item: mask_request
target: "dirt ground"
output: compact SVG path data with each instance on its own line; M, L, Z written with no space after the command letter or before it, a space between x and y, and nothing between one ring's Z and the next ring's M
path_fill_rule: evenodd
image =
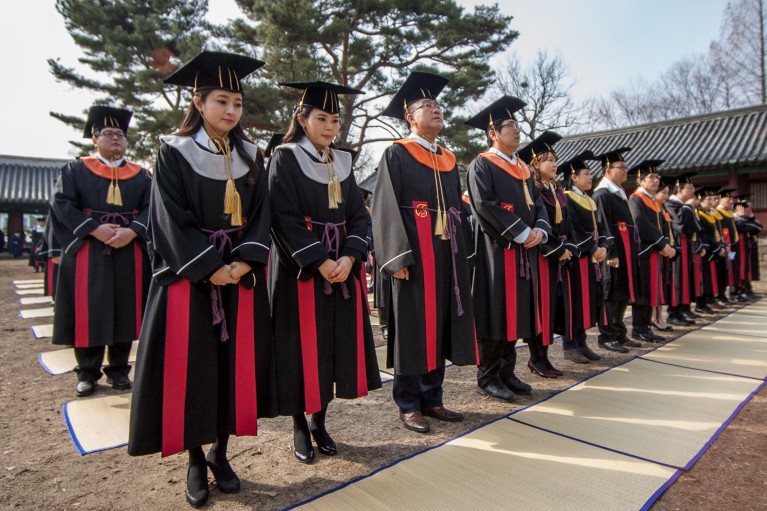
M177 455L163 459L158 455L133 458L122 448L81 456L75 450L62 417L62 404L74 399L75 374L50 376L37 364L37 352L58 349L45 340L34 340L29 327L49 321L19 319L20 305L11 280L35 278L25 261L0 259L0 453L0 509L166 510L191 509L184 500L186 455ZM408 455L451 438L513 410L534 403L593 374L617 364L646 350L634 350L627 356L598 349L593 333L588 343L604 356L600 362L583 366L563 360L559 345L550 350L553 363L565 372L565 377L553 380L537 378L526 371L527 349L519 350L518 375L534 386L533 394L509 405L477 394L474 368L448 368L444 392L446 405L467 415L465 422L449 424L432 422L432 432L424 435L404 430L390 396L390 383L362 400L332 402L328 415L328 429L340 448L338 457L320 457L313 465L302 465L292 457L292 427L289 417L260 421L258 437L233 438L230 444L231 463L244 483L240 494L224 495L212 487L208 510L274 510L290 506ZM767 510L767 390L752 399L690 472L684 474L652 507L653 511L726 509ZM96 397L118 392L102 384ZM689 329L675 329L674 337L685 333ZM763 294L767 286L759 286Z

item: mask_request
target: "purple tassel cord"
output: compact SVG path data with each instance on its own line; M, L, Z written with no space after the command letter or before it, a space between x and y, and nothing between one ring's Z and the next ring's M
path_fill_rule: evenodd
M334 260L338 260L340 251L341 235L340 228L345 226L346 222L337 223L327 222L319 222L311 221L311 224L324 227L321 239L323 246L334 256ZM325 295L332 295L332 284L325 279L323 286L323 291ZM351 297L345 282L341 282L341 288L343 297L346 301Z
M226 342L229 338L227 325L223 303L223 299L221 290L221 286L211 284L211 294L212 322L213 326L220 326L220 338L221 342ZM232 245L230 234L241 230L241 227L227 230L222 229L214 231L202 229L204 233L209 234L209 241L218 251L219 255L223 257L227 250L231 251Z

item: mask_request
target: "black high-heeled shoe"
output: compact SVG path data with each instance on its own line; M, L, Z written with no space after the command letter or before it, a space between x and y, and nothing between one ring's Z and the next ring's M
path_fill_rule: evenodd
M315 456L314 449L310 447L308 453L299 452L294 443L294 455L297 460L302 463L309 464L313 463Z
M322 429L323 430L310 430L311 434L317 446L319 452L324 455L333 456L337 454L337 446L326 430Z
M224 459L224 463L219 463L215 460L206 458L206 463L213 474L215 480L220 491L224 493L236 493L240 491L241 487L241 482L229 463L228 459Z
M187 473L187 487L185 491L186 500L192 507L199 508L203 506L207 501L209 497L209 488L207 478L207 470L205 473L205 483L203 488L198 490L190 490L189 485L189 476L191 469L189 465Z

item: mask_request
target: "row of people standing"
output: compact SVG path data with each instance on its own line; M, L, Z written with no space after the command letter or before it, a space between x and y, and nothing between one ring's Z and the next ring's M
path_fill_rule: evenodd
M290 83L304 92L286 134L265 168L261 152L246 139L240 125L243 95L240 80L264 64L256 59L205 51L170 76L165 82L192 88L194 99L178 132L163 138L153 176L123 159L130 112L113 109L93 109L85 137L92 137L100 157L84 158L64 168L51 211L60 223L56 233L63 248L53 342L101 348L93 357L78 354L78 395L92 393L101 370L84 362L140 335L128 452L133 455L188 452L186 501L199 507L208 499L208 468L223 492L237 492L241 485L226 456L229 435L256 435L257 419L282 414L294 417L294 456L304 464L314 460L313 438L321 454L334 455L338 449L324 426L328 405L334 397L357 398L380 386L367 309L363 261L367 257L369 220L351 171L351 157L331 144L340 127L338 95L363 92L323 82ZM546 378L559 375L546 356L554 330L567 331L572 352L598 358L585 344L585 330L594 325L598 311L599 261L607 258L615 237L598 227L604 216L577 185L570 201L553 183L557 168L551 141L530 146L530 168L515 157L520 142L512 105L493 105L477 118L493 146L473 163L468 180L473 216L477 222L475 249L467 237L455 156L435 142L444 124L437 97L448 80L430 73L412 73L382 114L407 121L411 134L386 149L381 162L371 218L381 273L392 278L389 315L388 361L396 369L392 393L405 428L428 432L427 416L446 421L462 420L462 415L444 407L442 391L445 363L479 366L480 378L521 394L531 389L514 375L513 342L522 337L531 348L531 371ZM107 374L115 388L131 387L120 354L111 352ZM562 281L571 293L580 278L589 291L589 301L562 300ZM477 263L472 287L468 259L475 250ZM570 224L582 217L580 235L571 234ZM570 162L570 176L575 182L577 162ZM479 258L481 242L487 255ZM201 447L213 443L207 455Z

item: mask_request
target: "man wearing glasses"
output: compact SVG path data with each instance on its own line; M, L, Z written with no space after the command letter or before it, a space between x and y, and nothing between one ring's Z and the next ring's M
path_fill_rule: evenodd
M138 339L150 276L146 247L146 230L151 180L146 169L125 159L127 143L126 134L132 115L131 111L103 106L95 106L90 109L83 137L92 139L98 153L68 163L62 170L51 201L51 220L54 236L61 242L62 252L55 300L53 344L74 346L77 378L76 394L81 397L93 394L100 376L106 346L108 365L104 370L108 381L116 391L131 389L128 360L132 341Z
M638 258L641 280L635 288L637 295L632 308L632 338L646 342L663 342L665 338L655 334L651 330L652 312L654 308L663 305L665 298L663 294L665 285L660 257L673 258L677 251L671 246L670 241L664 234L661 227L661 204L655 199L660 183L660 177L657 171L657 166L663 163L663 160L645 160L631 169L631 173L636 175L638 187L629 200L629 205L640 240Z
M444 407L442 390L446 358L456 365L475 365L477 360L467 255L460 214L461 202L460 182L455 156L435 141L444 125L443 113L436 99L447 83L446 78L430 73L412 72L382 114L407 122L411 135L395 142L385 150L378 168L378 177L372 208L373 227L377 258L382 277L391 279L387 367L394 367L393 396L405 428L422 433L430 431L425 416L441 421L453 422L463 420L462 415Z
M594 191L593 198L604 223L608 228L608 241L610 245L608 255L602 265L602 285L604 314L600 314L599 335L598 342L604 349L621 353L629 353L628 347L641 347L641 343L628 338L627 331L623 318L629 302L636 300L635 292L639 286L639 277L637 259L637 243L638 237L626 194L621 185L627 180L628 168L622 155L631 148L620 148L600 155L596 158L603 163L604 176Z

